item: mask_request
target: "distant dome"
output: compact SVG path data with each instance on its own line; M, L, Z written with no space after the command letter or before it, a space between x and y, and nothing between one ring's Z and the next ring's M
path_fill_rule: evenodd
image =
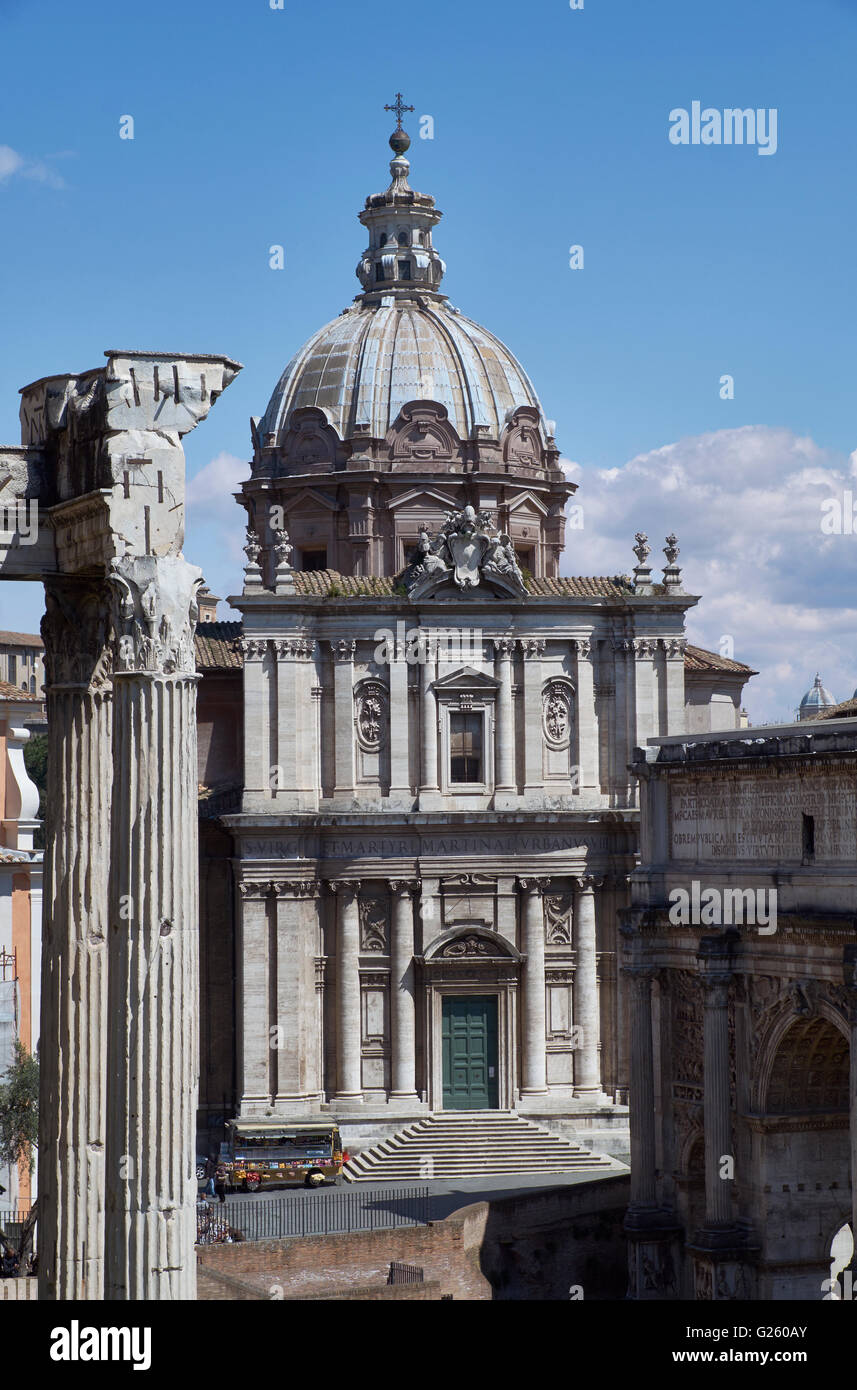
M342 439L353 435L356 425L367 425L374 438L385 437L405 403L424 398L443 403L460 438L470 438L473 425L486 426L491 437L499 438L513 409L528 404L543 414L537 394L525 370L497 337L453 308L441 297L407 296L400 294L359 298L355 305L314 334L288 364L274 391L261 424L262 434L281 434L294 410L305 407L321 407Z
M811 717L821 709L831 707L836 704L835 698L821 683L820 676L817 672L812 688L806 692L801 700L799 710L799 719Z

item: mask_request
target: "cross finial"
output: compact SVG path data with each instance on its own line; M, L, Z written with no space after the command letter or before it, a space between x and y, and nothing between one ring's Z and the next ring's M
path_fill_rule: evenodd
M402 117L405 112L414 112L416 107L405 105L403 95L397 91L395 103L385 105L385 111L391 111L396 113L397 117L397 131L402 131Z

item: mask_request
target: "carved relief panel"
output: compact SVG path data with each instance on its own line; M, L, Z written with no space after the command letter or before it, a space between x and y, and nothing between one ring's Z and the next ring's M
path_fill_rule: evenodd
M354 720L357 756L357 778L359 783L376 785L388 780L386 769L389 741L389 699L386 685L378 679L369 678L359 682L354 691Z
M572 683L562 676L548 681L542 691L543 768L545 781L565 781L569 780L572 751L574 743L575 693Z

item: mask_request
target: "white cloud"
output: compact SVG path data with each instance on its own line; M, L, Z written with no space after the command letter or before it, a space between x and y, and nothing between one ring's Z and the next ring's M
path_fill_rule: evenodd
M0 185L16 175L60 190L66 186L64 180L42 161L28 159L7 145L0 145Z
M691 640L717 651L721 635L733 636L735 657L761 670L744 692L753 721L789 719L803 692L811 685L816 669L837 699L849 698L857 683L857 535L826 535L821 532L822 502L852 490L857 500L857 452L849 459L827 453L811 439L778 427L751 426L682 439L634 458L620 468L565 470L580 487L574 499L584 507L585 529L568 531L563 573L630 573L636 562L632 552L635 531L646 531L652 548L653 579L659 580L664 537L671 531L678 536L685 589L703 597L686 619Z
M248 475L247 461L222 451L188 481L186 493L186 536L184 552L188 559L202 568L209 587L216 593L225 597L240 590L245 559L242 547L245 538L246 515L233 496ZM218 614L222 619L238 616L222 605Z

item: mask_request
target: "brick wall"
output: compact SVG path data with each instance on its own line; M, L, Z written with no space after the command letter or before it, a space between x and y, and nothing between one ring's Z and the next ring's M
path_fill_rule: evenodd
M571 1286L580 1286L586 1299L620 1299L625 1295L627 1262L622 1226L629 1193L628 1176L612 1178L475 1204L429 1226L199 1248L199 1299L410 1298L438 1299L449 1294L456 1300L527 1300L568 1299ZM421 1293L398 1293L385 1284L392 1260L422 1267L426 1282Z

